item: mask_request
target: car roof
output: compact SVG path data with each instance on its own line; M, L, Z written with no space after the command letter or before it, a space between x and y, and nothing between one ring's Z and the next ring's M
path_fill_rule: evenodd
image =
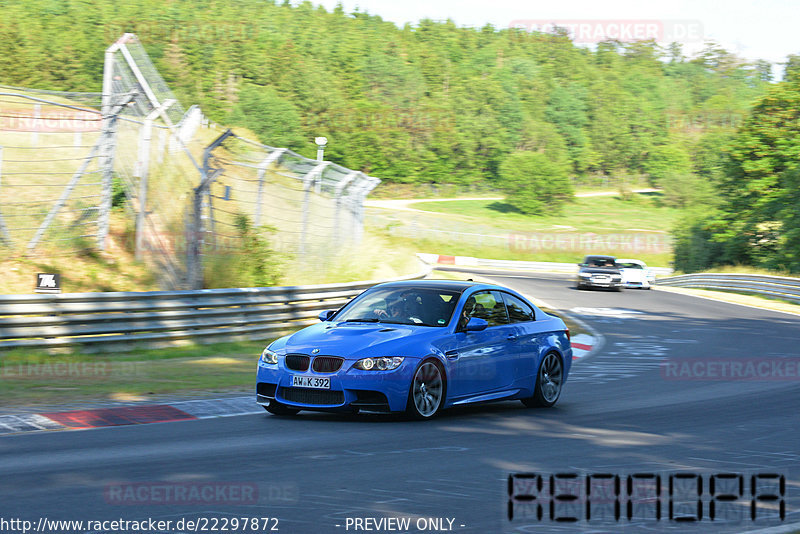
M591 260L596 259L609 260L616 261L616 260L614 256L602 255L587 255L584 260Z
M455 291L461 293L472 287L488 285L472 281L448 280L429 280L410 280L386 282L372 287L385 287L412 288Z

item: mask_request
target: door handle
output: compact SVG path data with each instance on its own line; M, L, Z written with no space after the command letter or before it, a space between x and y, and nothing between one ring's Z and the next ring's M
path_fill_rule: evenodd
M507 337L507 340L512 341L516 340L517 339L517 335L513 334L509 334Z

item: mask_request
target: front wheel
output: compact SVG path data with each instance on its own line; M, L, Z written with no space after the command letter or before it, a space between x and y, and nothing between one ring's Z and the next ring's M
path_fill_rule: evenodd
M430 419L438 413L444 401L445 383L441 366L433 360L425 360L416 371L411 383L406 412L409 417L416 419Z
M556 353L552 352L545 356L539 368L535 385L533 396L522 400L523 404L529 407L552 407L556 403L560 396L564 380L563 365L560 357Z
M283 416L293 416L299 413L299 409L289 407L273 399L270 402L268 406L264 406L265 410L274 415Z

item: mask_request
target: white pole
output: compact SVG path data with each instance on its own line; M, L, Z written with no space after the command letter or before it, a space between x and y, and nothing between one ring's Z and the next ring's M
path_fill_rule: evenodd
M2 212L0 210L0 232L2 232L2 235L0 235L0 240L5 241L8 246L12 244L10 236L4 220L2 216ZM2 174L3 146L0 146L0 186L1 188Z
M32 122L31 142L33 146L38 146L39 135L38 134L38 129L41 125L41 119L40 121L41 113L41 104L34 104L34 118Z

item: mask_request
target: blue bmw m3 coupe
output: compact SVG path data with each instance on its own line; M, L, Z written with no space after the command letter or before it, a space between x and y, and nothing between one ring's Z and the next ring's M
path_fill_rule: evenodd
M543 312L515 291L501 286L465 281L416 280L378 284L360 294L340 309L321 312L320 323L278 339L265 348L259 360L257 379L257 402L275 415L293 415L302 410L360 412L404 412L416 419L430 419L444 408L471 403L517 399L527 406L552 406L558 401L571 366L572 354L568 329L561 319Z

